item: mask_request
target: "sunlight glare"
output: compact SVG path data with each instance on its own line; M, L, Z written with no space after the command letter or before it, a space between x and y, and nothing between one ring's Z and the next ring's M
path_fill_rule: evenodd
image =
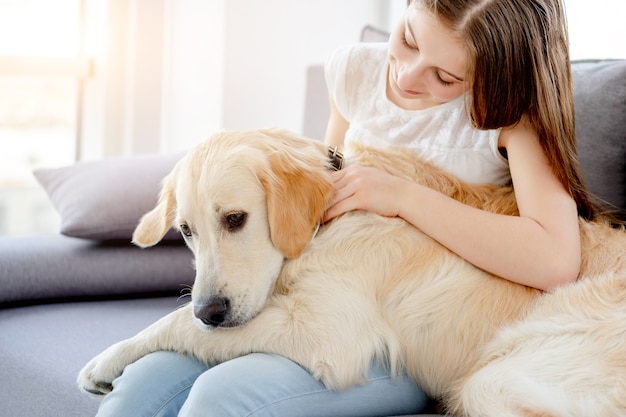
M78 15L80 0L0 0L0 55L72 57L78 55L79 49L80 19Z

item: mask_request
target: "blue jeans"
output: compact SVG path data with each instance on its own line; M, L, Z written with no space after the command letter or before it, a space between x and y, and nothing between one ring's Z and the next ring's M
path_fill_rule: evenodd
M122 375L113 382L114 390L102 400L97 417L160 417L183 416L187 417L230 416L282 417L347 416L386 416L419 413L427 402L426 396L419 387L404 375L392 379L385 368L373 365L369 373L369 382L341 392L329 391L307 371L290 360L278 355L255 353L210 367L193 358L170 352L155 352L128 366Z

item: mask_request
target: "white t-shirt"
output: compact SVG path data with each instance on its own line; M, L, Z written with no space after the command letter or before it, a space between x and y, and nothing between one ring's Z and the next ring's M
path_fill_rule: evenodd
M498 149L499 130L479 130L472 127L464 107L464 96L443 104L423 110L405 110L397 106L388 99L386 93L388 62L387 43L363 43L337 49L326 64L326 80L332 97L339 112L350 125L345 137L345 144L355 141L374 146L403 146L415 151L419 156L463 180L470 183L504 184L510 180L510 173L507 161L503 158Z

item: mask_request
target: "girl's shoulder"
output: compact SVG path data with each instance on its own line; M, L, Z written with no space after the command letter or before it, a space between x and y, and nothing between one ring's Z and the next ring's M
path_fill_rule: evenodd
M351 121L359 110L370 105L373 98L384 94L385 78L387 62L387 43L362 43L338 48L331 56L326 65L326 80L329 92L340 114L347 120Z
M340 47L334 50L327 62L326 66L331 68L344 67L349 67L358 66L369 63L373 63L377 64L386 62L387 51L388 47L388 43L359 43Z
M326 63L325 69L327 82L331 91L338 89L343 90L345 94L352 96L354 88L360 89L365 88L370 90L378 84L378 80L382 71L386 71L387 59L387 43L360 43L344 46L339 48L334 51Z

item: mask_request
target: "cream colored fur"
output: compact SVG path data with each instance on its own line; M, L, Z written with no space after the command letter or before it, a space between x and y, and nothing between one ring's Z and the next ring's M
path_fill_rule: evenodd
M360 211L351 212L321 227L315 239L311 238L332 191L325 146L280 130L221 132L187 155L164 181L158 205L143 217L134 234L134 241L142 247L155 245L172 226L188 225L194 235L186 241L195 256L197 272L190 304L166 316L132 338L113 345L88 363L77 378L80 386L91 393L106 393L126 365L155 350L171 350L193 355L209 363L225 361L254 351L278 353L298 362L330 388L342 390L363 381L373 357L388 362L393 372L408 372L429 395L440 399L452 414L474 416L556 416L605 417L626 415L626 233L599 222L580 222L583 247L582 275L578 282L547 294L490 275L466 262L402 220ZM512 189L507 187L470 186L419 161L407 151L384 151L358 147L345 150L348 164L374 165L431 187L471 205L505 214L517 214ZM229 299L229 310L222 327L206 326L194 316L194 307L217 297ZM243 224L230 221L244 215Z

